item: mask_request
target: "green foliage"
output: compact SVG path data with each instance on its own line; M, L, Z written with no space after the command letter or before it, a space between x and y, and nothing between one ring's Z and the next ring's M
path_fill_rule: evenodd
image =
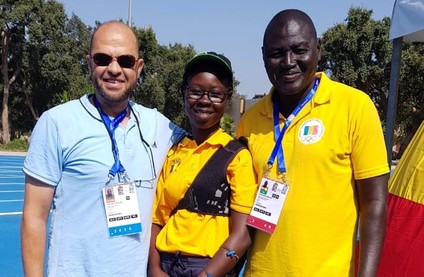
M6 144L0 144L0 151L11 151L26 152L28 149L29 145L27 141L22 139L15 139Z
M10 96L9 109L12 137L16 137L23 132L29 132L33 127L36 121L43 111L67 100L79 97L87 88L91 88L88 78L88 73L85 58L91 33L91 28L84 25L79 18L74 15L68 19L62 4L57 1L49 0L27 0L23 1L6 1L5 5L0 7L0 25L10 39L10 47L6 54L8 60L6 73L9 79L16 73L15 83L11 84L9 90Z
M221 129L222 129L227 133L232 136L236 135L235 134L235 126L233 118L228 114L224 114L224 115L221 119L220 125Z
M348 12L348 16L345 22L337 24L326 31L321 39L321 46L322 54L319 69L328 72L332 79L339 81L357 88L367 93L374 102L379 112L380 118L385 123L387 111L387 96L389 89L392 52L392 42L388 40L388 36L390 25L390 18L386 17L379 21L371 19L372 11L361 8L351 8ZM424 118L424 95L422 91L424 84L424 45L417 43L403 43L401 66L399 80L397 116L396 122L401 138L410 138ZM409 143L407 139L404 143Z
M154 32L150 27L146 29L134 29L140 41L140 54L145 63L141 80L141 84L136 90L134 96L135 101L147 107L156 108L178 125L182 126L184 121L184 114L182 97L180 89L184 67L186 63L195 53L193 46L185 46L178 44L163 46L158 44Z
M362 8L350 8L348 12L348 16L345 23L337 24L326 31L321 39L322 55L320 63L320 70L323 70L330 74L333 79L357 88L369 94L379 110L381 120L385 119L387 105L386 94L388 90L391 60L391 45L388 39L388 34L390 21L387 17L380 21L373 20L371 17L373 11Z

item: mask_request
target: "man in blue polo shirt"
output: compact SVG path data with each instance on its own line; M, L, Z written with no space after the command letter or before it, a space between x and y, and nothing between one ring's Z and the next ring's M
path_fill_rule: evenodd
M136 36L130 28L121 22L111 21L103 24L94 32L87 60L95 92L46 111L40 118L33 131L29 150L24 165L26 177L25 200L21 228L23 265L26 276L44 276L44 256L48 257L47 276L146 276L151 224L152 205L155 193L157 177L169 148L179 137L182 131L154 109L148 109L129 100L143 67L143 59L139 57L139 46ZM51 221L48 239L46 227L51 208ZM48 255L44 252L48 240Z

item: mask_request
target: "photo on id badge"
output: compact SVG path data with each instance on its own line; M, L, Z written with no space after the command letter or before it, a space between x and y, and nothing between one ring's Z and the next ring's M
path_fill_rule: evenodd
M115 200L113 190L113 188L107 188L106 191L106 201L107 203L114 202Z

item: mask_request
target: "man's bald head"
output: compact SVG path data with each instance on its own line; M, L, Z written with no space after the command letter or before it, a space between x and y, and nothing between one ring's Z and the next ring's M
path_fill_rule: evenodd
M90 43L90 53L93 46L93 41L97 35L103 35L105 32L106 34L110 31L114 31L113 30L128 34L128 38L131 40L127 42L130 43L135 43L138 52L139 50L139 43L137 38L133 30L127 25L120 21L115 20L111 20L103 23L93 32Z
M314 24L312 20L305 12L295 9L288 9L281 11L274 16L269 23L265 31L263 40L265 41L267 34L281 28L283 26L293 24L293 22L296 22L296 25L302 26L308 28L310 32L311 37L317 38L317 33Z

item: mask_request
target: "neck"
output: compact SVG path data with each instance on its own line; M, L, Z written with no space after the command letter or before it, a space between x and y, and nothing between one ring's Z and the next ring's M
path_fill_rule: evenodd
M219 124L207 129L200 129L192 126L192 132L193 138L196 142L198 146L199 145L201 144L214 134L219 128Z
M314 84L314 82L312 82L304 91L296 94L290 95L284 94L280 92L276 91L274 95L273 96L273 101L278 101L280 113L286 118L290 115L297 106L308 94L312 88Z
M95 106L94 97L97 99L98 104L99 104L101 109L105 114L109 116L114 117L120 113L124 110L128 108L128 99L118 102L113 102L109 101L103 97L97 95L99 94L96 94L88 100Z
M280 93L276 92L275 97L273 101L278 101L280 113L286 118L290 115L299 103L304 96L299 94L293 95L281 95Z

